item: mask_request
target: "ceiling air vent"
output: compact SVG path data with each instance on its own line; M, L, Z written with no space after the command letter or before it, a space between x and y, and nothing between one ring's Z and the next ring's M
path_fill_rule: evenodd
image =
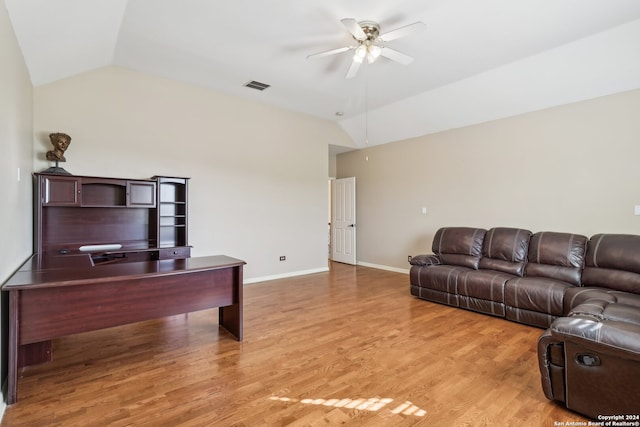
M244 86L255 89L261 91L262 91L270 87L270 85L256 81L251 81L247 83Z

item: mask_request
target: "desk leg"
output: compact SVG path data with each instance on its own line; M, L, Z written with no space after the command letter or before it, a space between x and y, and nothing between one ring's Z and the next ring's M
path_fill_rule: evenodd
M18 358L19 314L19 291L10 291L9 300L9 331L8 354L7 403L10 405L17 401Z
M219 324L236 337L237 341L242 341L242 318L241 309L238 304L233 304L235 305L224 307L219 307Z
M242 341L243 337L243 273L242 266L234 267L233 284L235 304L228 306L219 308L219 325L223 327L235 336L238 341Z

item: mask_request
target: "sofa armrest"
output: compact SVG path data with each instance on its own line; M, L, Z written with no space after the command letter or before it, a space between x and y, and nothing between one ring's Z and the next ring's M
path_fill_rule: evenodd
M416 266L424 266L435 265L442 264L440 259L437 255L431 254L426 255L416 255L411 258L410 264Z
M603 320L599 321L579 316L565 317L556 319L550 327L551 336L555 342L572 342L599 353L603 353L640 362L640 326L634 324L612 320Z
M565 397L563 392L564 386L563 369L556 368L563 368L563 361L552 363L552 347L557 344L548 328L539 338L538 343L538 356L539 368L541 375L542 388L545 395L549 400L558 400L564 402ZM554 392L554 383L559 384L560 393ZM554 379L554 371L560 371L560 376Z

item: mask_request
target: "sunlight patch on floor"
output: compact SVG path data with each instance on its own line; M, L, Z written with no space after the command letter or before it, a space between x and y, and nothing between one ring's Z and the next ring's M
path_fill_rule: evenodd
M372 411L377 411L391 404L394 400L390 398L371 398L367 399L361 398L351 399L347 398L341 399L324 399L320 398L314 399L297 399L285 397L271 396L270 400L285 402L298 402L304 404L333 407ZM421 409L409 401L405 401L390 411L395 414L411 415L421 417L426 414L426 410Z

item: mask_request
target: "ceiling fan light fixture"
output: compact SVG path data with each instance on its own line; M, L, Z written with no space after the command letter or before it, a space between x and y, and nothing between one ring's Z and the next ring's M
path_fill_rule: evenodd
M367 56L368 52L367 47L363 45L360 45L356 50L354 55L353 60L359 63L362 63L365 57Z
M369 64L370 64L376 61L379 56L380 56L382 49L380 46L374 45L369 45L367 49L367 59Z

